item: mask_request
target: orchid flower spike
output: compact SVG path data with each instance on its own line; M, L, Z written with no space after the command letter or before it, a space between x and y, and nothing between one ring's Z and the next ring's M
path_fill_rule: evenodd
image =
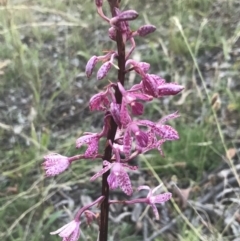
M163 203L171 199L172 195L172 194L168 192L166 193L161 194L153 196L154 192L156 192L162 185L161 183L160 185L154 188L155 189L150 189L150 187L146 185L140 186L139 185L138 190L144 190L142 189L149 190L149 192L147 196L147 202L152 208L155 216L158 221L159 219L159 214L157 208L155 204Z

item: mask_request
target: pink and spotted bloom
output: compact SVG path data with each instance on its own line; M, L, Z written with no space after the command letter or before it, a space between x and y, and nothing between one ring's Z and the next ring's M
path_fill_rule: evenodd
M133 192L131 182L129 177L126 171L125 172L125 168L127 168L131 170L137 170L137 166L130 166L125 163L121 163L119 151L120 150L114 148L116 161L112 163L111 163L107 161L103 161L104 168L94 175L90 180L93 181L97 178L105 173L109 170L111 169L110 175L109 175L107 179L109 186L110 189L115 189L119 187L121 188L124 193L130 196Z
M143 92L156 98L159 98L164 96L175 95L181 92L184 88L184 87L178 84L174 83L165 83L165 80L158 76L153 74L146 74L144 75L141 83Z
M51 176L55 176L65 171L69 167L71 163L68 157L64 156L61 155L56 153L54 153L44 156L44 160L45 160L43 164L42 165L45 171L46 175L46 176L50 177Z
M81 137L76 140L76 148L80 148L81 146L85 144L89 146L88 147L85 152L85 157L93 157L98 154L98 143L101 137L101 135L97 133L85 133L87 134Z
M110 102L108 98L108 94L109 90L108 88L105 92L101 92L96 94L92 96L89 102L89 108L91 111L96 110L102 111L107 110L108 106L109 108Z
M126 91L120 82L118 82L118 87L121 93L123 98L122 105L126 105L125 106L128 104L131 108L133 116L134 115L142 115L143 113L144 108L142 103L141 103L136 100L146 101L150 101L154 98L152 96L142 93L138 93L134 91L129 91L131 90ZM121 113L121 116L127 115L127 113L125 113L127 110L126 106L123 113Z
M159 214L157 208L155 204L159 204L164 203L169 200L170 200L172 196L171 192L170 194L169 192L157 195L152 195L163 185L160 185L154 188L155 189L150 189L150 187L146 185L145 185L137 187L139 188L137 189L140 190L146 189L144 190L149 190L149 192L147 196L147 204L148 204L152 207L153 211L154 214L157 220L159 220Z
M150 68L150 64L145 62L139 62L132 59L128 59L125 64L125 67L129 66L127 65L132 65L134 70L135 70L135 72L142 76L148 72Z
M127 158L130 156L131 152L132 145L133 141L133 137L135 139L136 147L136 149L140 148L144 148L148 146L149 138L148 134L141 130L135 122L131 122L127 127L125 130L123 137L123 148L126 159Z
M173 119L179 117L178 112L175 112L171 114L164 117L157 123L147 120L140 120L135 122L139 125L140 125L149 127L156 135L163 139L168 140L178 140L179 138L178 132L172 127L168 125L165 125L165 122L171 119Z
M73 220L59 229L55 231L50 233L52 235L58 234L62 239L63 237L62 241L77 241L79 239L80 235L80 221Z

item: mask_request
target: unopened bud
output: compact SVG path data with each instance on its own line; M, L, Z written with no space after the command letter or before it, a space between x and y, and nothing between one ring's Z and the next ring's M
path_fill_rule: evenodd
M155 31L156 29L156 27L152 25L144 25L140 27L137 31L137 32L139 36L143 37Z
M141 71L144 71L142 72L147 73L150 68L150 64L145 62L139 62L137 66L134 68L137 73L141 75Z
M92 74L94 68L98 61L98 57L96 56L92 56L87 63L85 70L86 76L89 78Z
M158 88L158 95L161 96L175 95L182 91L184 88L183 86L173 83L165 83L167 84L160 85Z
M126 10L128 11L124 11L117 16L119 22L120 21L128 21L136 19L138 17L138 13L134 10Z
M118 22L123 21L130 21L136 19L138 17L138 13L134 10L129 10L125 11L114 17L110 20L110 24L113 25L114 25Z
M108 61L104 63L100 68L97 73L97 79L100 80L104 78L105 76L106 78L106 76L110 70L112 65L111 62Z

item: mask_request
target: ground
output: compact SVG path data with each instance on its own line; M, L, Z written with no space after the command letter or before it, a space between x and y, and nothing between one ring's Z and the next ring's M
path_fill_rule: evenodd
M176 82L186 87L181 95L152 102L145 107L146 118L156 121L162 116L178 110L182 117L170 122L179 132L180 140L164 144L163 148L165 155L164 159L156 152L151 152L135 161L139 166L139 171L131 174L132 183L136 188L140 183L155 186L162 182L175 195L171 202L159 207L160 221L155 221L151 209L144 213L146 206L115 206L111 208L109 240L129 241L134 240L156 241L175 240L193 241L198 240L240 240L239 186L240 158L240 83L239 79L240 61L240 29L239 20L240 4L238 0L188 0L136 1L122 0L122 9L136 9L139 13L138 20L131 23L132 30L143 24L150 23L157 27L157 31L149 37L137 39L137 47L133 55L133 59L140 59L151 64L151 72L160 75L168 81ZM59 237L50 236L49 232L70 221L78 208L99 196L101 191L100 178L92 184L89 179L101 166L100 162L82 161L76 162L68 171L56 178L45 178L41 165L44 155L50 152L55 152L70 156L83 151L75 149L75 140L85 131L99 131L102 123L102 114L88 111L88 99L106 84L106 80L101 82L96 81L96 71L89 81L84 72L86 63L92 55L101 55L102 51L114 48L114 43L108 39L107 24L99 19L93 2L80 0L51 1L47 0L38 1L0 0L0 143L1 147L0 158L0 238L5 241L21 241L60 240ZM82 240L96 240L97 226L88 227L83 221L82 226ZM111 198L127 198L119 191L111 193ZM132 83L138 79L132 74L128 80ZM104 11L108 12L108 5L104 0ZM114 80L113 71L109 78ZM134 196L138 195L135 189Z

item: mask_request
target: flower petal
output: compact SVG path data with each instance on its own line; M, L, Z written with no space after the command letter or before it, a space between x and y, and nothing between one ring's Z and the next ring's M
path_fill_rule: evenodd
M118 188L118 182L117 178L118 178L115 174L115 173L111 171L111 172L108 177L107 180L108 184L110 189L113 190L117 188Z
M122 101L120 113L120 118L122 126L125 127L131 122L131 118L128 112L127 105L124 101Z
M107 97L107 93L105 92L101 92L97 94L96 94L93 96L91 98L89 102L89 107L91 111L96 110L101 110L99 111L105 110L107 109L109 105L109 101Z
M111 168L113 164L112 164L108 162L109 164L103 168L103 169L98 172L93 176L90 178L90 181L94 181L94 180L102 175L106 172ZM105 162L106 164L106 161Z
M179 138L178 132L175 129L168 125L160 125L162 126L158 126L160 127L155 130L157 130L157 134L161 136L160 137L166 140L178 140Z
M132 114L137 116L138 115L142 115L144 111L144 106L142 105L144 104L134 101L130 103Z
M154 204L151 204L152 209L154 214L156 218L156 220L159 220L159 214L157 208Z
M120 115L120 113L121 105L113 102L110 104L110 111L113 118L115 122L118 126L121 126Z
M172 195L172 194L168 192L169 193L165 193L150 197L151 203L162 203L167 201L171 199Z
M129 157L131 152L132 142L132 140L130 128L127 128L125 131L123 139L123 150L126 157Z
M145 189L146 190L150 190L150 187L146 185L142 185L138 187L138 191L141 190Z
M117 178L119 186L125 194L130 195L128 196L132 195L132 191L133 192L130 179L128 175L125 171L122 171Z
M94 157L98 152L98 138L97 140L93 140L92 143L91 142L85 152L85 157Z
M177 111L173 113L163 117L159 122L158 124L163 124L169 120L179 117L181 116L177 113L179 112Z
M45 170L46 176L55 176L65 171L70 165L70 163L68 157L57 154L53 153L55 154L50 154L44 157L45 161L42 165Z

